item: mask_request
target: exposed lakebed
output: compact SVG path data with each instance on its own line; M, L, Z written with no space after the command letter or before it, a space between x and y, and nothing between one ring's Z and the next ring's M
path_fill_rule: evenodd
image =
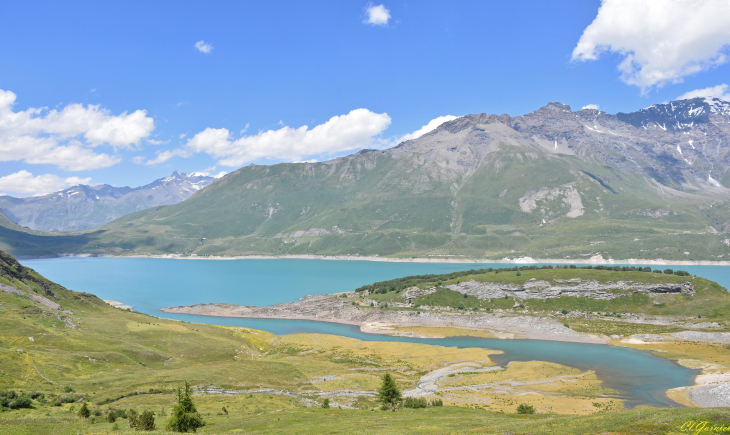
M333 334L370 341L390 341L423 343L443 346L478 347L502 350L504 354L492 356L495 363L502 365L510 361L547 361L587 370L594 370L606 387L617 390L628 406L643 404L662 406L677 405L666 397L665 390L681 386L692 385L698 371L682 367L669 360L657 357L648 352L611 346L536 340L506 340L466 337L427 339L366 334L353 325L309 321L212 317L162 313L160 307L218 302L241 305L269 305L297 300L305 295L333 293L352 290L364 284L410 275L447 273L452 271L510 266L505 264L443 263L405 263L288 259L253 259L224 261L135 258L66 258L23 260L23 264L70 289L92 293L104 299L119 301L147 314L194 322L241 326L269 331L276 334L307 333ZM729 266L683 266L678 268L718 282L727 288L730 280Z

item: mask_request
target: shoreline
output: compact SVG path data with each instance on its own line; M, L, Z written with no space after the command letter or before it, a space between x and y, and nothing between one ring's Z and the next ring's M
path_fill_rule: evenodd
M637 259L606 259L599 255L586 259L563 259L520 257L500 259L473 258L475 259L443 257L423 257L401 258L374 256L344 255L335 255L331 256L311 254L287 255L253 255L231 256L205 256L173 254L146 254L124 255L93 255L89 254L75 255L64 255L52 257L17 257L21 259L45 259L70 257L81 258L141 258L191 260L259 260L294 259L337 261L363 261L405 263L435 263L458 264L501 264L528 265L540 263L553 264L615 265L646 265L669 266L730 266L730 261L700 260L696 261L682 260L669 260L657 259L653 260Z
M510 333L499 333L495 331L472 328L461 326L441 325L405 324L392 324L388 322L365 322L349 321L341 319L322 319L311 316L242 316L207 313L195 313L173 310L180 307L167 307L159 310L166 313L193 315L205 317L236 318L313 321L323 323L331 323L357 326L361 332L367 334L440 340L452 337L453 336L439 336L415 333L407 331L400 331L390 328L411 327L449 328L464 330L464 336L482 338L489 338L507 340L531 340L565 342L588 344L610 345L610 337L603 338L598 336L588 334L566 337L543 333L529 332L520 334ZM485 337L477 335L468 335L469 331L490 333L494 337Z

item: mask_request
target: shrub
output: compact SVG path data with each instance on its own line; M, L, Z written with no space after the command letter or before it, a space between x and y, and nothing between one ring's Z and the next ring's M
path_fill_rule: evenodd
M535 414L535 409L533 406L529 405L522 403L524 404L520 404L517 408L517 413L520 414Z
M32 407L32 400L29 395L22 394L15 399L9 402L6 406L11 409L15 409L30 408Z
M155 430L155 422L154 415L151 411L145 410L137 419L137 429L143 431L151 431Z
M564 315L566 315L570 312L566 309L562 309L561 312Z
M83 418L87 418L89 417L91 413L87 406L86 402L84 402L78 412L78 416Z
M132 409L127 412L128 426L130 428L135 428L137 427L138 419L138 415L136 411Z
M64 392L69 393L74 392L74 389L70 386L65 386L64 388Z
M184 389L178 389L177 393L178 397L178 402L173 408L172 414L166 423L166 429L175 432L196 432L198 428L205 426L205 423L194 405L190 395L191 389L186 381Z
M324 409L329 409L330 407L329 399L327 398L325 398L321 406Z
M426 408L427 406L427 402L425 398L418 398L406 397L402 405L406 408Z
M432 399L431 404L431 406L435 406L435 407L439 406L443 406L443 400L441 399Z
M672 274L675 272L671 269L666 269L662 272L665 274Z
M110 423L115 423L116 419L115 414L113 411L109 411L107 414L107 422Z

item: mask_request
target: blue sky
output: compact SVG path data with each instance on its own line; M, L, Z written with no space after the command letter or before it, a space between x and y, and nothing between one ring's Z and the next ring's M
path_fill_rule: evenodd
M441 116L484 112L517 116L558 100L577 110L591 103L610 113L633 111L701 88L727 94L730 69L724 58L730 43L730 15L724 16L727 0L691 0L693 11L668 7L659 14L675 27L647 24L640 14L658 15L640 8L645 0L586 0L551 2L525 1L501 2L368 2L343 0L310 2L183 2L34 2L0 2L0 15L7 18L0 30L0 139L0 192L23 196L52 191L80 182L138 186L175 171L220 173L253 162L259 164L327 158L351 153L363 147L389 147ZM663 43L670 55L653 55Z

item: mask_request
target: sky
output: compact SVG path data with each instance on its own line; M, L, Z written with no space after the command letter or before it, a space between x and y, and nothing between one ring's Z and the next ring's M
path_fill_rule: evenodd
M367 148L387 148L430 131L443 122L469 113L523 115L556 100L578 110L588 105L610 113L627 112L683 97L710 95L730 100L730 0L695 0L457 1L379 2L348 1L87 1L0 1L0 147L0 193L21 197L48 193L80 183L138 187L176 171L219 176L245 165L331 159Z

